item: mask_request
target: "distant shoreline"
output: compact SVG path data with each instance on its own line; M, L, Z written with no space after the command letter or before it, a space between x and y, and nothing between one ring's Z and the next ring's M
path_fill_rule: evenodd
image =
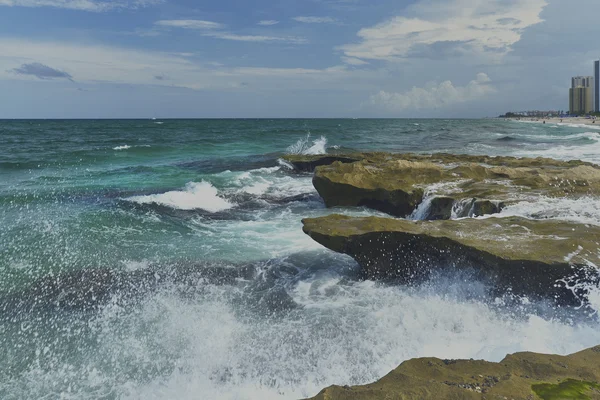
M562 124L566 124L589 125L600 126L600 121L593 118L578 117L558 118L554 117L550 118L539 118L524 117L520 118L504 118L504 119L517 122L538 123Z

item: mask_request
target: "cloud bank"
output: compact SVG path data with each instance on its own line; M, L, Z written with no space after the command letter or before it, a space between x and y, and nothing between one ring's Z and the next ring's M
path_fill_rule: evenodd
M275 20L262 20L258 22L257 25L264 26L270 26L275 25L279 23L279 21Z
M483 98L490 94L495 93L495 89L491 84L491 79L484 73L479 73L476 78L470 82L465 86L456 86L450 81L446 81L439 84L431 84L424 88L413 87L411 90L403 93L390 93L382 91L370 97L369 103L373 106L389 111L420 110L432 110L449 107L453 105L469 102Z
M224 30L225 25L216 22L201 20L161 20L155 22L155 25L167 28L175 28L199 30L202 36L225 40L244 42L279 42L295 44L301 44L306 43L306 39L301 37L287 36L246 35L239 34ZM273 25L272 21L267 21L269 25Z
M119 9L134 9L141 8L161 3L164 0L115 0L107 1L85 0L0 0L0 6L19 7L50 7L83 11L94 12L104 12Z
M323 17L311 16L299 16L292 18L292 19L298 22L312 24L316 24L333 23L337 21L333 18L327 16Z
M494 59L510 51L512 45L519 41L524 30L543 21L539 15L547 4L547 0L421 0L407 10L404 16L397 16L372 27L362 29L357 33L361 41L339 47L346 56L362 59L395 60L410 57L434 57L438 54L448 57L466 55L484 55Z

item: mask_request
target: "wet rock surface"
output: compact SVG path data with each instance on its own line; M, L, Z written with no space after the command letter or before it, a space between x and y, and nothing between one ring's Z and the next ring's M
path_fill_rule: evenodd
M472 360L443 360L435 358L422 358L407 361L375 383L362 386L331 386L320 392L313 400L361 400L392 399L415 400L464 399L505 399L528 400L579 399L595 400L600 398L600 346L567 356L548 355L532 353L518 353L508 356L498 363Z
M352 256L360 264L362 278L395 282L410 283L427 279L433 272L449 269L462 270L473 273L475 277L489 283L500 292L510 290L518 295L552 299L565 304L578 304L578 297L562 281L580 271L583 277L586 269L593 265L600 265L597 244L600 240L600 227L590 226L551 220L541 221L529 220L520 217L431 221L411 221L379 217L355 218L339 215L303 220L305 233L324 246L334 251ZM584 279L596 280L596 273Z

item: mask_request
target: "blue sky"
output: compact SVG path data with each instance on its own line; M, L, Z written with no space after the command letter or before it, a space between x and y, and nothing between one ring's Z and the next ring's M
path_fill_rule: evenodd
M600 11L598 0L578 0L577 7L564 0L288 0L272 1L226 0L207 2L172 0L0 0L0 118L297 117L472 117L493 116L508 110L567 108L567 91L571 75L592 75L592 61L600 56L595 17Z

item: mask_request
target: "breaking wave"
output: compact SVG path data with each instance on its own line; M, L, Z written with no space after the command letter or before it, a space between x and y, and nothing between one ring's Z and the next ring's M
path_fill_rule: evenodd
M310 132L305 138L299 139L296 143L292 145L287 148L287 153L290 154L316 155L323 154L327 154L327 140L325 136L321 136L320 138L316 139L311 142Z
M185 190L179 191L170 191L166 193L131 197L125 200L141 204L157 204L177 209L186 210L201 209L211 212L216 212L226 210L235 206L235 204L223 198L218 196L218 190L208 182L203 181L198 183L191 182L186 185Z

